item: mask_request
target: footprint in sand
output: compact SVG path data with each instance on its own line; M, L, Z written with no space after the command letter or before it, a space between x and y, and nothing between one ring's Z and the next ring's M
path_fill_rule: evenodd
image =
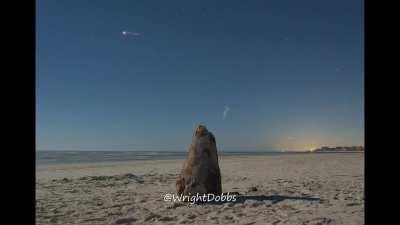
M189 219L193 219L196 218L196 215L192 214L189 215L185 218Z
M132 217L128 217L126 218L122 218L118 219L113 223L118 224L130 224L138 219Z
M157 220L162 221L172 221L177 219L175 217L171 217L165 216L160 218Z
M144 221L149 221L156 218L160 218L161 216L157 214L151 213L151 214L145 217Z

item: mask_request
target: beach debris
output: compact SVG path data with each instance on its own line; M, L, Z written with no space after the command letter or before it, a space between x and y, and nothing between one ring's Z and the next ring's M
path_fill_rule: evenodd
M253 186L248 189L249 191L250 192L254 192L258 191L257 187Z
M53 179L54 182L58 182L58 181L62 183L67 183L72 181L72 179L64 178L60 179L62 180Z

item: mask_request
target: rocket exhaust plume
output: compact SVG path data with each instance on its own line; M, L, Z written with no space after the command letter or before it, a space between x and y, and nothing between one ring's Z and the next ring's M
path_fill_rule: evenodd
M226 117L228 112L229 112L230 108L227 106L225 106L225 108L223 112L223 119L224 121Z

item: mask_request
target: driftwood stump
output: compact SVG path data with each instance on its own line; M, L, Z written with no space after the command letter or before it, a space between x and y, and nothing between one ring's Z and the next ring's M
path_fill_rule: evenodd
M218 156L215 137L211 132L209 132L205 126L199 125L195 130L189 150L188 157L183 166L183 168L176 182L177 193L185 195L195 195L198 193L199 195L208 194L220 195L222 192L221 176L218 161Z

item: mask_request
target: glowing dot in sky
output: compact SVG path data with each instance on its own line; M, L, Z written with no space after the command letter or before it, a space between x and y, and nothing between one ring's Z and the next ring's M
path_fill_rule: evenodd
M128 36L137 37L141 36L141 33L135 32L126 31L122 31L122 35L124 36Z

